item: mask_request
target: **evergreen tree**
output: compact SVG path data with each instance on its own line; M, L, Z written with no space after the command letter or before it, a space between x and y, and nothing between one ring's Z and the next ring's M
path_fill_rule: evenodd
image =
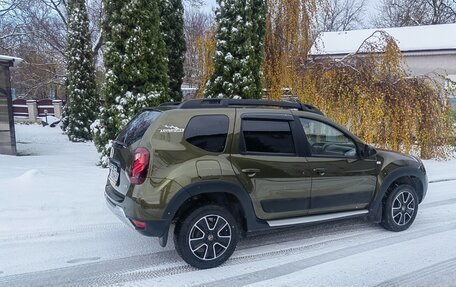
M215 71L206 89L206 96L211 97L229 97L234 98L257 99L262 97L262 74L261 70L264 54L264 40L266 29L266 15L267 9L266 0L218 0L219 7L216 13L216 19L218 24L217 33L216 53L214 61L215 67Z
M92 127L96 146L101 155L101 165L106 166L111 145L111 141L142 108L155 106L165 101L169 101L168 92L169 81L167 71L166 49L160 30L160 16L157 0L134 0L130 1L118 0L104 0L105 16L103 27L103 36L106 42L106 51L104 57L104 61L106 69L106 78L103 88L103 93L105 104L101 111L100 117Z
M184 64L186 48L186 45L184 33L184 10L182 0L160 0L159 2L161 19L161 32L166 45L168 64L169 86L170 97L175 101L182 101L182 92L181 88L184 75Z
M87 11L84 0L70 0L67 2L68 24L67 67L68 75L66 85L68 96L68 101L65 108L62 127L71 141L78 142L83 142L92 139L90 126L95 119L98 112L98 99L96 90L95 73L89 28L89 23Z

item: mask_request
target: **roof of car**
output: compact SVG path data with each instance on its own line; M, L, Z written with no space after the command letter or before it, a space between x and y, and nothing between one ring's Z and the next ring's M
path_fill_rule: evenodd
M276 101L260 100L246 100L224 99L196 99L194 100L189 100L181 103L177 102L165 103L159 106L159 109L163 110L186 109L202 109L239 108L258 108L265 109L278 108L302 111L307 112L324 115L320 110L315 107L310 105L297 102Z

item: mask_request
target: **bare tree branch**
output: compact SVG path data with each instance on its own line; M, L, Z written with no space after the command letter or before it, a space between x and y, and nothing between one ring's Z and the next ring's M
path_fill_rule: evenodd
M317 19L319 27L321 31L339 31L350 30L356 28L361 25L362 21L361 15L365 11L366 5L366 0L326 0L320 9L317 14Z
M378 26L387 27L413 26L418 25L428 25L435 24L456 23L456 0L382 0L378 17L374 20L374 25Z

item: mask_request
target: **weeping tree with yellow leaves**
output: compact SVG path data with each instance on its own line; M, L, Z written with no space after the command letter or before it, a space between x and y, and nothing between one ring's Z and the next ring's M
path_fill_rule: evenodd
M265 58L263 66L264 72L264 83L267 93L269 99L280 100L283 94L284 89L290 89L295 97L297 95L292 89L299 80L298 68L304 64L313 41L316 35L315 19L318 6L322 4L324 0L267 0L268 7L267 20L267 27L265 41Z
M195 43L196 47L197 59L197 68L200 74L200 83L196 97L200 98L204 97L206 86L214 72L215 68L213 58L216 52L215 28L214 28L207 31L202 35L197 38Z
M298 72L301 81L294 86L300 100L320 107L329 117L334 119L368 142L380 147L408 153L420 153L422 158L447 158L450 154L450 149L446 146L453 133L449 116L450 110L446 93L438 77L433 75L413 77L406 72L401 53L394 39L383 31L377 31L362 44L357 52L338 59L328 58L306 63Z
M434 76L411 77L406 71L401 53L394 39L382 32L377 32L364 42L357 52L340 59L327 58L309 62L308 54L316 36L316 15L318 8L325 4L325 0L268 0L267 30L265 44L264 83L269 99L280 100L285 89L290 90L293 96L303 102L315 105L340 124L344 125L367 142L379 147L410 153L419 153L424 158L447 158L450 153L448 142L454 132L449 119L449 105L440 80Z

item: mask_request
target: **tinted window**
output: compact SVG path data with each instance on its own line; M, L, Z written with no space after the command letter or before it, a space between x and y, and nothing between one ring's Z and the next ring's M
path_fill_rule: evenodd
M137 141L140 140L151 124L159 117L161 113L157 111L144 111L131 120L129 124L125 128L119 135L117 138L117 142L123 143L128 146Z
M242 124L243 138L244 136L245 151L249 152L268 153L295 154L295 148L290 126L289 122L285 121L254 120L253 120L244 120Z
M301 123L303 127L310 146L312 155L334 156L353 157L357 155L356 146L353 140L337 129L327 124L318 121L302 118Z
M219 153L224 151L226 143L229 126L229 120L227 116L221 115L209 115L207 116L197 116L192 118L188 124L184 134L185 140L191 144L206 151Z

